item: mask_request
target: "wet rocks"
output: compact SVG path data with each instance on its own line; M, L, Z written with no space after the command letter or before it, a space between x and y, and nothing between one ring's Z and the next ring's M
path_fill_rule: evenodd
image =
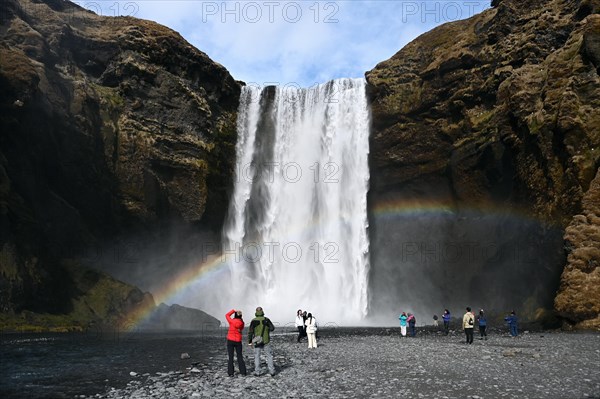
M323 332L317 351L309 351L304 342L299 344L288 335L274 336L277 375L252 377L253 359L250 352L244 352L249 373L245 378L236 373L232 378L227 376L225 347L223 354L198 367L203 373L194 373L190 370L150 376L140 384L135 381L123 389L110 391L94 396L100 398L215 397L220 398L245 397L318 398L323 397L336 398L391 397L399 396L453 398L464 397L477 398L522 396L527 397L590 397L600 395L600 373L594 365L599 354L600 334L579 334L551 333L542 338L534 334L512 338L506 335L493 333L487 341L477 341L472 345L465 345L458 338L433 335L421 335L413 339L401 339L398 334L355 335L351 332L334 332Z

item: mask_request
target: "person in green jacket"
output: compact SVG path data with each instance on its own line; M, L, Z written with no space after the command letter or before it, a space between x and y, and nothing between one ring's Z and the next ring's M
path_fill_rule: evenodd
M255 317L251 322L248 331L248 341L250 346L253 346L254 350L254 354L255 366L254 375L258 377L261 373L260 360L260 356L263 350L264 350L267 360L268 371L271 376L275 376L275 370L273 362L273 356L272 347L270 341L270 332L274 331L275 328L273 324L264 314L262 307L256 307Z

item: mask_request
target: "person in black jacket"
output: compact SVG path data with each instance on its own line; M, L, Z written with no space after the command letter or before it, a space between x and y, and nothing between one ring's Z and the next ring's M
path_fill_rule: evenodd
M263 350L264 350L267 360L268 371L271 376L275 376L275 370L273 362L273 356L272 347L270 341L270 332L274 331L275 328L273 324L264 314L262 307L256 307L255 317L251 322L248 331L248 339L249 345L254 347L255 368L254 375L259 376L261 371L260 362L260 356Z
M297 340L298 344L305 335L304 330L305 317L304 319L303 315L302 310L298 309L297 314L295 322L295 326L296 326L298 330L298 335Z
M408 316L407 321L409 325L409 330L411 338L416 336L416 328L415 330L416 324L416 318L413 313L408 313Z

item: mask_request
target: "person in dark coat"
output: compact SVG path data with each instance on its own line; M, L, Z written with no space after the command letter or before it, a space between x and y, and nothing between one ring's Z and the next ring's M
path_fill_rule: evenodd
M509 316L505 317L505 321L506 321L509 327L509 331L511 335L511 336L515 337L518 336L518 320L515 311L513 310L510 314Z
M480 309L478 319L477 317L480 335L480 339L484 339L487 340L487 334L486 330L487 326L487 320L483 309Z
M451 317L451 315L448 309L445 309L442 316L444 327L445 336L449 334L449 325Z
M409 327L409 333L411 337L415 337L416 335L416 328L415 330L416 324L416 318L413 313L408 313L408 317L407 320Z

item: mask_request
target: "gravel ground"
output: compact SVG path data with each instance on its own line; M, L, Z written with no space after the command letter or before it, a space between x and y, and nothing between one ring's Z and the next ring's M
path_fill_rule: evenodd
M223 398L247 397L296 398L365 398L369 397L446 398L600 398L600 334L549 332L525 333L515 338L493 331L486 342L476 338L472 345L466 345L459 331L447 336L421 331L416 338L400 338L398 329L338 329L320 331L319 348L309 350L305 340L298 345L293 334L277 335L273 337L274 352L277 374L273 377L268 375L263 360L263 376L257 377L251 376L254 366L251 349L244 347L248 374L245 378L238 374L228 378L226 370L226 352L224 342L222 353L201 364L197 363L184 370L154 375L135 375L125 389L114 389L92 398L191 398L200 397Z

